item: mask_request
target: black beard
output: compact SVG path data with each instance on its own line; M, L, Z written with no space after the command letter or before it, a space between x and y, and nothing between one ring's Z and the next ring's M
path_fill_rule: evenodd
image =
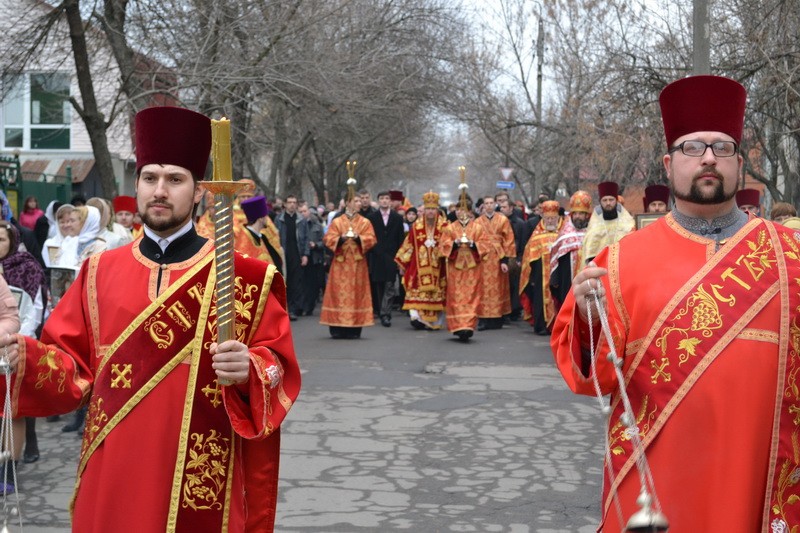
M581 229L585 229L588 225L589 220L585 219L580 219L582 220L573 220L572 222L574 227L579 230Z
M724 203L732 199L735 195L736 190L728 194L724 190L723 181L718 181L711 196L705 196L701 191L698 185L698 180L694 180L688 193L681 193L671 186L672 193L675 198L696 204L703 205L715 205Z
M604 221L605 220L613 220L617 218L618 218L618 213L615 205L611 210L607 210L604 208L602 208L602 213Z

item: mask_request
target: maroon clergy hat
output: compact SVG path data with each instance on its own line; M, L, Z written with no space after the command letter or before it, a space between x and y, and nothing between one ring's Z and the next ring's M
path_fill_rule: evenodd
M667 204L670 196L670 191L668 187L664 185L657 185L659 184L646 187L645 192L645 210L652 201L661 201Z
M619 188L617 183L609 181L598 183L598 195L601 199L607 196L612 196L616 198L619 194Z
M755 189L741 189L736 193L736 197L737 207L748 205L759 207L760 205L760 192Z
M138 210L136 198L132 196L127 196L121 195L114 198L112 202L113 207L115 212L122 212L126 211L135 214Z
M265 196L255 196L253 197L242 201L240 205L246 216L248 223L252 224L255 221L268 215L269 211Z
M187 109L174 107L151 107L137 112L135 119L135 131L136 171L138 176L142 167L148 164L176 165L191 171L195 180L203 179L208 161L211 147L211 132L210 119L203 115Z
M739 143L742 135L746 97L746 90L740 83L728 78L717 76L704 75L684 78L667 85L662 91L659 98L667 146L671 147L677 138L695 132L705 131L725 133Z
M398 201L403 202L404 200L404 196L402 192L403 191L395 190L390 190L389 193L391 202L392 201Z

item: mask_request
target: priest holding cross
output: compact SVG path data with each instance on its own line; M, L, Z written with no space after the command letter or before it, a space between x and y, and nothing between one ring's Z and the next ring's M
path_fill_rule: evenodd
M16 335L0 339L0 348L16 371L11 380L14 416L45 416L68 412L87 402L89 407L72 505L73 531L95 532L197 531L272 532L275 512L281 423L299 394L300 378L286 309L284 281L273 265L234 254L228 238L232 239L229 195L224 188L230 177L229 123L221 120L215 135L215 180L206 184L217 195L216 246L196 233L193 222L212 143L212 124L208 117L185 109L159 106L138 112L135 127L137 164L136 199L144 224L144 236L131 244L90 258L47 322L40 341Z

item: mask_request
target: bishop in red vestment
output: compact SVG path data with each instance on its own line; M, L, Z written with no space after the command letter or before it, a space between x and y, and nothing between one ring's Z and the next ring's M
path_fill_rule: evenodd
M444 312L446 279L445 261L440 255L438 245L447 222L446 218L439 213L439 195L431 191L423 195L424 213L411 226L405 240L395 256L395 261L400 269L405 295L403 310L409 311L412 327L419 329L437 330L441 328L442 317L439 313Z
M746 97L745 89L732 79L698 75L673 82L662 91L660 100L668 149L663 161L676 202L672 212L654 223L623 238L598 255L594 263L579 273L556 321L551 341L557 364L568 385L577 393L594 394L595 377L603 394L611 394L608 440L612 473L605 472L602 530L619 532L637 508L640 485L636 464L642 450L632 446L631 431L638 433L651 470L658 504L672 531L787 532L800 528L800 431L796 414L800 408L800 390L795 383L800 361L800 237L789 230L737 211L734 198L743 164L739 151ZM597 335L601 324L593 319L591 340L587 298L599 294L607 307L611 338ZM635 423L622 416L621 385L607 356L612 346L617 355ZM596 363L592 366L590 344L597 346Z
M273 532L280 446L279 427L299 393L300 379L285 303L283 280L271 264L235 256L235 339L217 344L214 256L213 244L196 234L192 221L193 210L203 192L195 178L204 175L211 139L209 118L178 108L148 108L136 114L137 201L145 226L142 240L89 258L45 325L41 342L20 336L2 341L17 369L12 382L13 407L20 416L42 416L68 412L87 402L89 407L78 466L77 481L72 506L73 530L83 533L112 531L128 533L175 531Z

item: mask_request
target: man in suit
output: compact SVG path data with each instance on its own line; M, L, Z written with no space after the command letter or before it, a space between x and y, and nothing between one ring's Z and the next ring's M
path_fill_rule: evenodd
M373 304L374 311L379 315L383 327L391 327L391 312L393 300L397 294L397 268L394 258L404 239L403 217L391 208L391 197L389 191L384 191L378 194L379 209L369 215L369 219L373 226L377 239L377 244L368 254L370 280L372 288Z
M302 310L304 315L308 316L312 315L325 281L325 272L324 268L325 256L325 249L323 241L324 231L320 220L313 208L309 207L305 202L300 202L299 212L303 218L301 224L305 225L306 244L303 254L306 259L305 264L302 268L304 289Z
M306 244L305 225L300 223L302 219L297 212L298 201L295 195L288 195L284 202L284 211L276 218L275 223L278 228L281 242L284 252L284 271L286 279L287 306L290 320L295 321L298 315L302 315L302 268L307 260L303 255Z

